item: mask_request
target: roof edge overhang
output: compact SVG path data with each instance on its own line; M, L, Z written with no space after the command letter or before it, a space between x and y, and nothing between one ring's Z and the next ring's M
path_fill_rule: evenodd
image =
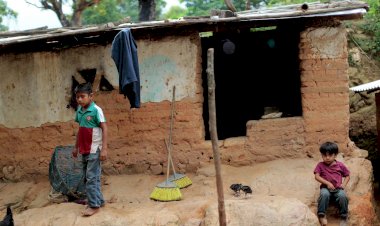
M111 43L115 35L121 30L130 27L134 35L135 39L151 39L169 36L175 36L188 35L195 32L218 31L253 27L274 26L289 23L293 23L303 24L317 19L332 20L346 20L361 19L366 12L366 5L355 5L356 8L347 8L339 10L329 8L315 12L301 11L291 12L283 12L259 14L254 14L238 13L236 17L218 18L205 17L196 19L191 19L163 21L155 21L132 24L122 24L116 27L90 27L74 29L51 29L43 31L36 31L32 33L26 31L22 32L16 32L0 33L0 54L11 53L19 53L43 51L52 51L84 45L105 45Z
M348 90L355 92L355 93L366 92L370 93L373 92L380 90L380 80L378 80L371 82L367 83L352 87Z

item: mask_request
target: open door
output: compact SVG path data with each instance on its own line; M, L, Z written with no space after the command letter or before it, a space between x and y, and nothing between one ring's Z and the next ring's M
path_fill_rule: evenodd
M300 88L299 55L299 39L300 31L296 29L289 29L283 30L279 27L268 27L270 28L250 29L233 33L214 33L212 37L202 38L203 62L207 62L205 58L207 49L211 47L215 49L216 112L218 135L221 140L231 137L246 136L246 123L250 120L259 120L268 110L281 112L283 117L301 116L302 112ZM204 106L204 116L205 127L208 128L207 95L207 75L205 70L208 65L203 65ZM207 128L205 139L210 139Z

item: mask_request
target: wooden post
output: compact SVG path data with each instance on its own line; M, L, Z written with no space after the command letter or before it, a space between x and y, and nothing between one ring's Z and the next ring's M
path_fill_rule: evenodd
M375 97L376 113L376 118L377 134L378 134L377 137L377 152L380 153L380 94L378 91L376 94L375 92Z
M209 122L209 129L212 143L213 151L214 162L216 174L216 181L218 200L219 224L221 226L226 226L226 218L224 201L223 184L221 174L221 165L220 156L218 148L218 140L216 122L216 115L215 94L215 90L214 67L214 48L209 48L207 55L207 68L208 90L208 100Z

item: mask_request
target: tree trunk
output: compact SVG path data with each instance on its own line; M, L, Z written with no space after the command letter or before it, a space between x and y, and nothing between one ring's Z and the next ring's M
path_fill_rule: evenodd
M71 26L81 26L82 11L74 11L73 16L71 22Z
M100 0L90 0L92 1L86 0L80 0L78 1L73 1L75 5L74 7L73 14L71 22L72 27L73 26L81 26L82 24L82 20L81 22L82 16L82 14L85 9L90 7L100 2Z
M156 19L156 0L139 0L139 21L151 21Z
M251 10L250 1L251 0L246 0L246 5L245 10Z
M72 17L71 22L68 20L62 9L62 0L40 0L40 2L42 6L42 8L54 11L63 27L74 26L81 26L81 19L83 11L87 8L99 3L102 0L73 0L73 13Z
M219 224L221 226L226 226L226 217L224 201L223 185L221 173L221 165L220 156L218 148L218 139L216 123L216 115L215 94L215 90L214 67L214 49L208 49L207 58L207 69L208 91L208 97L209 119L209 127L212 144L215 169L216 173L216 181L218 200Z
M42 8L46 9L51 10L56 14L58 19L63 27L67 27L70 26L70 23L66 16L63 12L62 7L62 2L57 0L51 1L53 0L40 0L40 2L42 6Z
M237 11L235 7L231 1L232 0L224 0L225 4L226 4L227 8L233 12L236 12Z

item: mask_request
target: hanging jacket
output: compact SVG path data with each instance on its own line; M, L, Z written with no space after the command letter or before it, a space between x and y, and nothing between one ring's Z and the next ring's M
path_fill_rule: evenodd
M119 76L119 92L123 94L128 98L131 106L131 108L140 108L140 80L138 60L137 47L136 43L132 35L130 28L127 28L120 31L115 37L112 43L112 58L114 61L118 70Z

